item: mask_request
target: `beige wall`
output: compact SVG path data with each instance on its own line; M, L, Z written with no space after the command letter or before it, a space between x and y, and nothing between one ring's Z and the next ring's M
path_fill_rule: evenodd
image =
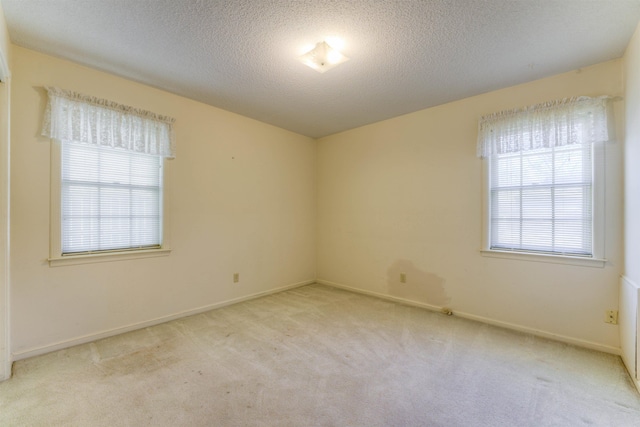
M637 119L640 115L640 29L636 31L627 49L625 57L625 101L626 111L625 132L626 136L625 153L625 201L626 205L625 218L625 276L637 283L640 283L640 166L640 120Z
M433 306L446 306L463 315L524 330L533 331L613 352L619 348L618 327L603 323L605 310L618 307L618 277L622 271L622 143L608 146L606 268L596 268L481 257L480 253L482 226L482 161L475 157L477 118L483 114L575 95L622 95L622 64L620 60L455 102L334 135L316 141L234 114L45 55L14 46L12 94L11 225L12 240L11 347L18 359L188 311L315 279ZM171 238L173 251L169 257L58 267L48 267L50 140L38 136L45 102L44 85L54 85L176 117L177 159L168 163L171 198ZM622 103L616 103L618 126L622 134ZM240 272L241 283L232 284L232 273ZM399 272L407 273L407 284L399 284Z
M258 293L313 280L315 276L315 143L312 139L155 89L22 48L13 47L11 192L12 276L11 308L12 351L18 359L154 320ZM171 239L173 252L167 257L56 267L47 264L49 245L50 141L39 134L46 97L43 89L45 85L57 86L176 117L177 156L166 168L171 194ZM240 272L240 283L232 284L232 274Z
M637 354L640 347L638 340L639 321L638 316L638 297L640 285L640 134L640 75L640 25L631 40L627 48L624 59L625 91L625 108L626 112L625 129L625 261L624 277L621 281L620 322L622 355L626 365L634 378L638 378L637 365ZM640 390L640 382L636 382Z
M618 277L622 270L622 143L608 145L606 240L606 268L598 268L483 257L480 253L482 228L482 161L476 157L477 120L481 115L571 96L621 95L623 90L621 72L622 61L618 60L428 109L327 137L318 141L318 280L438 307L447 306L460 314L524 330L534 331L616 353L619 347L618 327L603 323L605 310L618 307ZM616 102L618 128L622 128L622 104ZM399 272L407 273L407 284L399 283Z

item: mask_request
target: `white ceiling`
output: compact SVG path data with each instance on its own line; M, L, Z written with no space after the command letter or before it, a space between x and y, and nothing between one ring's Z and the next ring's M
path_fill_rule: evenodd
M93 67L313 137L320 137L432 106L621 57L640 18L640 0L327 0L1 0L13 43ZM296 59L316 42L337 37L344 42L343 51L351 60L321 75Z

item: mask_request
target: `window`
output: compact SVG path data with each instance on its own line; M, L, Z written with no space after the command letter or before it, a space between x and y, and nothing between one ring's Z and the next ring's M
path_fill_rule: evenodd
M486 182L487 188L485 250L597 259L603 258L603 210L602 206L604 151L603 142L610 140L608 98L589 98L581 97L483 117L480 122L478 151L480 156L486 158Z
M173 119L111 102L55 88L47 88L49 97L42 134L54 139L52 146L51 245L49 262L51 266L129 258L165 255L169 252L165 205L166 199L164 180L165 158L173 158Z
M160 248L162 244L162 157L72 143L62 142L61 208L62 216L61 234L62 254L84 253L99 251L129 249Z
M494 155L490 158L490 249L507 250L518 250L578 256L593 256L593 180L592 147L589 143L572 146L556 147Z

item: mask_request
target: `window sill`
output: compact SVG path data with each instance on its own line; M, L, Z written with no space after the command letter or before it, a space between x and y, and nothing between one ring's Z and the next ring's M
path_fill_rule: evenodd
M523 261L527 261L549 263L572 265L600 268L604 268L607 261L606 259L591 258L544 254L519 252L492 250L481 250L481 255L487 257L510 259L514 259Z
M162 248L158 249L138 250L131 251L110 252L76 255L72 255L50 258L48 260L50 267L54 267L70 265L76 265L93 263L108 262L135 259L147 258L163 256L168 256L172 250L168 248Z

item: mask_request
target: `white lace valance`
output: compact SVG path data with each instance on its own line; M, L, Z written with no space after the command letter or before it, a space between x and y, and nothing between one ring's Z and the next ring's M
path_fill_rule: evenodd
M477 152L478 157L488 157L494 154L499 154L575 144L604 142L613 140L613 131L611 107L612 97L580 97L549 102L515 110L499 112L481 117L479 121Z
M59 140L71 141L99 146L116 148L170 158L175 158L175 139L173 129L173 118L123 105L110 101L52 87L47 87L48 99L43 125L42 135Z

